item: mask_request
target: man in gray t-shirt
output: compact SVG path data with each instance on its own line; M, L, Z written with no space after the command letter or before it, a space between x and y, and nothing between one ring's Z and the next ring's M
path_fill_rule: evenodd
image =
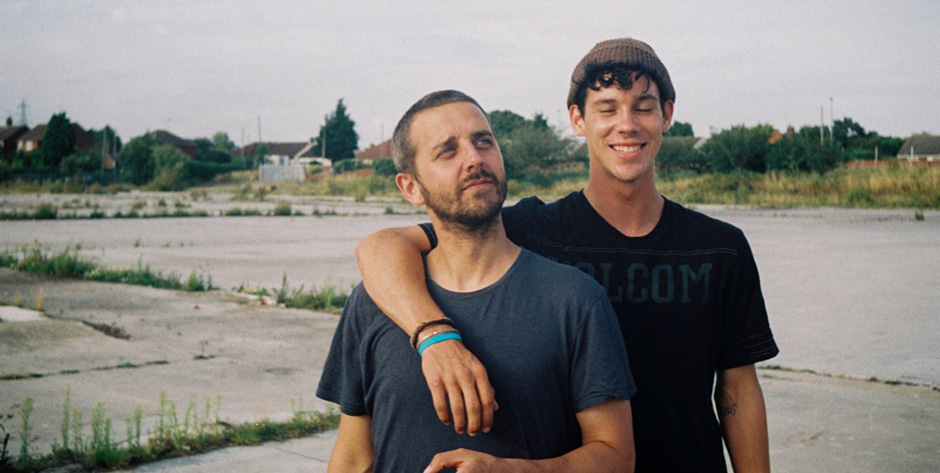
M635 391L617 321L602 287L580 271L555 263L512 244L506 237L499 214L507 189L502 159L485 112L472 98L455 91L439 91L424 97L407 112L396 128L393 147L399 172L395 180L406 199L416 205L426 205L440 244L424 258L432 296L449 317L421 325L410 338L383 314L360 285L353 292L341 317L316 395L339 404L342 412L340 427L329 466L329 472L376 471L425 471L432 473L455 467L463 471L524 471L548 468L569 471L632 472L634 461L630 399ZM486 364L490 381L498 390L496 419L491 430L470 437L439 423L435 405L423 377L420 354L448 340L461 340L466 333L468 346Z

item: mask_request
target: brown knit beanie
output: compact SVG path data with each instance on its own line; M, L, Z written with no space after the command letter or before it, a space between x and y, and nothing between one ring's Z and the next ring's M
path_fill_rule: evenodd
M586 70L590 64L621 63L630 66L641 66L650 71L651 78L656 82L663 99L675 101L675 93L667 70L652 48L644 42L628 37L608 40L597 43L577 65L572 73L571 82L567 103L569 108L575 103L578 90L585 79Z

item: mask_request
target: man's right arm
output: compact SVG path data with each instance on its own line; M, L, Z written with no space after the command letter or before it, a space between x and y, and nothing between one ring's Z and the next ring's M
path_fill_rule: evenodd
M327 473L365 473L373 471L373 444L371 436L371 417L366 415L356 416L341 414L340 422L336 440L330 458L327 469Z
M429 294L426 284L422 253L432 248L425 232L418 225L380 230L365 237L356 247L356 254L365 289L378 307L409 335L423 322L439 319L445 316ZM455 431L459 433L467 432L474 435L480 431L488 432L492 425L493 413L498 407L485 369L476 357L456 339L433 344L425 350L422 359L422 369L432 395L435 409L441 421L447 424L452 420L448 408L448 400L452 411Z

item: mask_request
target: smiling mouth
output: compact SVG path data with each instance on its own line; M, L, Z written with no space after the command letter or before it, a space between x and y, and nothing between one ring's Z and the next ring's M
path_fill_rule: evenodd
M643 145L628 146L620 145L612 145L611 147L616 151L620 153L632 153L640 150Z

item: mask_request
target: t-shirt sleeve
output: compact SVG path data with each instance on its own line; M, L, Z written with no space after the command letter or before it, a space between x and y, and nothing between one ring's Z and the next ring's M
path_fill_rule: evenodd
M768 316L760 285L758 270L751 249L743 234L739 233L740 247L736 264L735 279L731 285L725 307L729 308L722 321L722 343L719 355L718 369L727 369L751 364L769 359L777 355L779 350L775 342L769 325Z
M531 232L539 209L544 203L536 197L528 197L511 206L503 207L501 214L505 230L508 237L515 243L522 246L527 247L525 240Z
M342 413L355 416L367 414L364 397L363 363L361 359L362 329L354 311L372 302L360 283L351 293L337 326L323 370L316 394L319 398L338 404Z
M575 406L575 412L616 399L624 400L632 398L637 390L629 366L623 338L610 303L598 286L599 297L595 297L581 322L581 326L572 348L571 391Z

